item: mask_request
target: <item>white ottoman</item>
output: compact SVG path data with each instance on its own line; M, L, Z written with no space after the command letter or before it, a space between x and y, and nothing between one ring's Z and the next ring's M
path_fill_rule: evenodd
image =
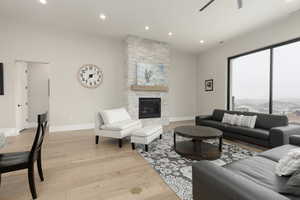
M134 150L135 148L135 143L142 144L146 145L145 146L145 151L148 152L148 145L154 140L159 137L162 138L162 136L163 130L162 125L150 125L152 126L147 126L137 130L138 131L133 132L131 136L132 149Z

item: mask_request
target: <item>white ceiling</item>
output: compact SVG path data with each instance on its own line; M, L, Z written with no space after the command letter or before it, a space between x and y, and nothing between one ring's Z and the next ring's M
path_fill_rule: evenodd
M167 42L177 48L193 52L204 50L223 41L248 31L277 19L284 17L295 11L300 9L300 0L289 0L291 3L286 3L287 0L244 0L244 8L238 11L236 0L217 0L205 11L199 14L198 9L210 0L49 0L47 5L40 4L38 0L0 0L0 18L5 18L15 20L21 23L26 23L50 26L93 34L106 35L114 37L124 38L129 34L137 35L146 38ZM102 21L98 18L100 13L104 13L108 16L106 21ZM170 31L175 34L171 37L167 36ZM146 31L144 26L149 26L150 30ZM200 40L205 40L205 44L200 44Z

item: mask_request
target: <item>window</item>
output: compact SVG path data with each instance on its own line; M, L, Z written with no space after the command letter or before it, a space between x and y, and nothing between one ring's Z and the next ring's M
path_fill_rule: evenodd
M274 73L273 78L274 81L273 86L273 113L278 114L284 114L288 116L290 122L300 123L300 59L299 55L300 49L300 42L294 43L276 48L274 48L274 64L273 69Z
M228 58L228 109L233 110L277 114L283 114L288 116L290 123L300 123L300 58L299 54L300 50L300 38L298 38L293 40L274 45Z
M232 88L232 99L232 110L241 111L258 112L265 113L269 113L269 86L270 82L269 78L270 70L270 50L263 51L240 57L236 59L232 60L231 66Z

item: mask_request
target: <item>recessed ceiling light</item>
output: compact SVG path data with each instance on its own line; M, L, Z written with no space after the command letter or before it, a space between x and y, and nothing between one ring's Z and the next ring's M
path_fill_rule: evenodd
M200 42L202 45L205 41L204 40L200 40Z
M174 34L171 32L169 32L168 35L171 36Z
M40 3L44 5L47 4L47 0L39 0Z
M99 16L102 21L103 19L103 21L107 19L105 18L107 18L105 14L100 14Z
M149 26L145 26L145 30L149 30L151 28Z

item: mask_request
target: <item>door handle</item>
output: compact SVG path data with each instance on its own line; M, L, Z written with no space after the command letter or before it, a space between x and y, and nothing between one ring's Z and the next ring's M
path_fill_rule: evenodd
M19 104L17 106L19 107L23 106Z

